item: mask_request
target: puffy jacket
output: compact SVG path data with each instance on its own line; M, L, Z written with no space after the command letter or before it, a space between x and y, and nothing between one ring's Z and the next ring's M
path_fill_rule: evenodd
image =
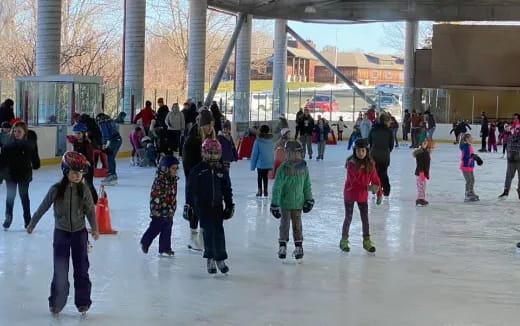
M185 128L185 120L184 116L177 107L174 107L167 115L165 120L168 130L174 130L183 131Z
M196 122L196 117L197 119L198 113L196 108L192 107L188 109L184 109L180 112L184 115L186 125L190 123L192 123L192 124Z
M32 170L40 168L40 162L37 145L35 140L17 140L13 139L13 141L2 147L0 158L0 168L2 172L2 177L7 180L15 182L28 182L32 181Z
M57 200L56 198L59 182L51 187L37 210L34 214L29 224L28 228L34 228L42 217L53 204L54 208L55 228L61 230L69 232L75 232L86 228L85 217L87 218L92 230L98 231L95 213L95 207L90 190L84 182L77 184L69 184L66 189L62 200ZM80 196L80 188L81 186L82 196Z
M169 171L163 172L158 168L154 182L151 189L150 198L150 214L151 218L160 218L173 219L177 206L176 195L177 197L177 182L178 178L169 175Z
M150 127L151 121L155 119L156 116L155 113L151 107L144 107L134 118L133 123L135 124L140 118L142 121L143 126L147 128Z
M416 165L415 176L419 176L421 172L423 172L426 178L429 179L430 175L429 176L431 157L430 158L430 153L429 151L422 148L419 148L413 152L413 155L416 159Z
M394 145L393 135L391 130L386 125L382 124L375 124L371 130L369 135L370 153L371 157L375 160L379 162L390 162L390 154L393 149Z
M298 122L298 126L300 134L301 135L311 135L314 130L314 124L315 126L314 119L310 115L308 116L302 115Z
M421 122L423 122L423 120L421 116L420 115L416 113L412 113L411 120L411 127L414 128L420 128L421 126Z
M466 143L461 145L460 144L461 156L461 160L460 169L464 172L470 172L474 171L474 165L475 163L473 158L474 150L471 144Z
M120 139L120 135L116 124L112 119L111 120L110 118L99 121L99 128L101 131L102 140L102 144L105 144L110 141L119 137Z
M329 133L330 133L330 128L328 124L323 125L323 128L320 128L317 124L313 132L317 133L318 138L318 142L323 141L327 141Z
M138 134L135 130L131 132L129 136L130 143L131 143L135 151L139 149L144 147L143 146L141 143L142 138L144 138L145 137L139 134Z
M272 170L274 167L274 149L272 140L263 138L257 138L254 143L252 152L252 156L250 164L251 170L260 169L265 169Z
M430 113L431 114L428 114L427 122L428 126L427 129L429 130L436 127L436 123L434 115Z
M301 162L296 165L290 162L286 161L281 164L276 173L275 181L272 190L272 197L271 204L279 207L284 210L301 210L306 200L313 199L310 175L308 169L306 162L302 160Z
M167 105L163 105L157 109L157 124L161 126L166 126L165 121L166 118L170 111Z
M223 201L228 208L232 203L232 191L230 178L227 170L221 165L214 167L210 166L207 162L203 161L191 169L186 186L186 201L190 206L194 207L196 215L202 219L213 218L223 218Z
M361 133L361 138L368 138L370 131L372 127L372 123L370 120L366 119L362 119L359 126Z
M232 137L228 138L222 134L220 134L217 138L220 143L222 147L222 161L225 162L233 162L238 160L238 154Z
M182 157L183 161L183 166L184 172L186 177L189 176L191 169L202 161L201 150L202 142L202 138L200 137L198 125L195 124L191 129L187 138L184 144Z
M368 174L362 169L357 169L352 157L346 163L347 174L347 178L344 185L344 200L354 202L364 203L368 201L368 187L371 183L380 187L378 194L378 197L382 195L381 187L381 183L379 177L378 177L376 168L373 167L372 173Z

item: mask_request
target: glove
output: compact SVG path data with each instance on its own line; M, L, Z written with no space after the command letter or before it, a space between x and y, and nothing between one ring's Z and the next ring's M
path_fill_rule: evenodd
M194 215L193 209L189 204L185 204L184 207L183 214L183 218L186 220L191 221Z
M483 160L476 154L472 154L472 158L474 159L477 164L477 165L482 166L483 164Z
M282 213L280 207L275 205L271 204L270 209L271 214L277 219L280 219L282 215Z
M380 187L379 186L374 184L370 184L368 187L368 191L373 192L371 193L375 194L379 191Z
M303 207L303 212L305 213L309 213L312 209L314 205L314 200L312 199L305 201Z
M224 218L225 220L229 219L233 217L235 208L235 204L233 203L232 203L228 206L227 204L226 207L223 213L224 214Z
M382 196L378 196L376 202L377 205L381 205L383 198Z

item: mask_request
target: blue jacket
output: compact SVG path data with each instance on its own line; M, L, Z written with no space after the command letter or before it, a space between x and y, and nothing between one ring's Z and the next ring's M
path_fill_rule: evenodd
M102 143L104 144L108 141L120 136L116 123L111 119L106 119L108 120L100 121L99 123L99 127L101 131L102 137Z
M218 135L218 140L220 143L222 147L222 161L225 162L232 162L237 161L238 157L238 155L232 136L231 139L227 139L224 135Z
M272 170L274 167L274 149L273 142L269 139L261 138L257 138L254 143L251 161L251 170L260 169L265 169Z
M186 186L186 203L194 208L196 214L201 220L215 218L223 219L223 212L224 208L223 201L228 208L232 203L232 192L231 183L228 171L221 165L212 168L207 162L203 161L191 169Z

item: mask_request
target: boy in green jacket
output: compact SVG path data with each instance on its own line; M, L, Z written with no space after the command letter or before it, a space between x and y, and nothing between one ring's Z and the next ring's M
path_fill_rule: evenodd
M272 198L270 210L272 214L275 218L280 219L280 225L279 250L278 255L280 259L286 259L287 243L289 239L289 229L292 220L293 235L293 239L295 243L294 257L298 260L303 259L303 250L302 246L303 238L301 216L302 212L307 213L311 211L314 204L311 187L310 177L306 162L303 159L303 146L297 141L288 141L285 146L286 158L277 171L272 193Z

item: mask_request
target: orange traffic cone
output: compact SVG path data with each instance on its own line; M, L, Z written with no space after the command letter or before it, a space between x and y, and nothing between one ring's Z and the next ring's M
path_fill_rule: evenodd
M111 224L110 210L109 207L107 195L105 191L104 185L101 185L100 195L96 205L96 217L100 234L117 234L117 231L113 230Z

